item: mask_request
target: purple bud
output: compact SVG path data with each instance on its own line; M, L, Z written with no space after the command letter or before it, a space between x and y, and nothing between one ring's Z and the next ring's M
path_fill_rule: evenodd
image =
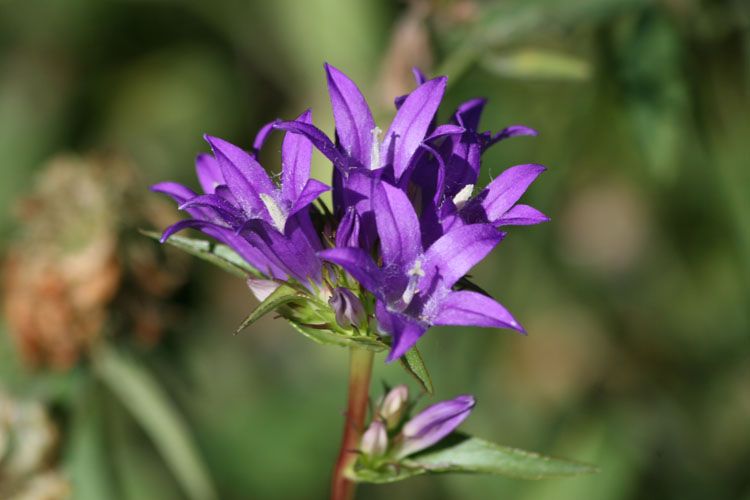
M329 300L329 304L335 312L337 322L341 327L346 328L352 326L359 327L366 319L366 315L363 307L358 297L349 289L340 287L333 290L332 296Z
M355 247L359 247L360 217L354 207L349 207L344 216L341 220L337 229L335 239L335 244L337 248Z
M427 408L407 422L402 429L402 441L397 453L397 458L402 458L415 453L431 446L447 436L467 418L475 405L475 401L472 395L462 395L453 399L435 404Z
M398 426L408 406L408 389L406 385L398 385L390 390L379 404L378 416L386 422L388 428L392 429Z
M379 420L374 420L362 437L360 447L360 451L366 455L375 457L384 455L386 453L388 446L388 439L385 424Z

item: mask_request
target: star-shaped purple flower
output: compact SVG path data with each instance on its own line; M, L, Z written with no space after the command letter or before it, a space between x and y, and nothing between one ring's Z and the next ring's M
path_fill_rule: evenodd
M373 189L372 200L380 242L382 265L378 266L364 250L354 247L329 249L318 253L324 260L341 266L377 298L376 315L381 329L394 338L388 362L398 358L411 348L431 325L459 325L510 328L523 332L522 327L503 306L488 296L469 290L452 290L453 286L477 263L483 259L503 238L504 234L490 224L469 224L448 232L426 249L422 245L419 221L411 202L403 191L382 181Z

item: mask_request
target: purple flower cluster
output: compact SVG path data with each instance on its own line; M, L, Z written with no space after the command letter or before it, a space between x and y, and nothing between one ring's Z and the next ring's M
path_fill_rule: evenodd
M429 80L415 70L418 86L410 94L396 99L397 113L385 134L377 127L368 104L354 82L336 68L326 65L329 92L336 126L335 142L313 124L310 110L291 121L276 121L262 127L249 152L215 137L205 136L214 154L199 155L195 166L203 191L202 195L171 181L155 185L153 189L171 196L191 217L165 230L162 240L185 228L195 228L233 248L249 263L272 280L299 283L319 298L329 299L338 321L353 325L362 320L363 304L372 304L377 334L392 338L389 361L403 356L432 325L466 325L524 330L502 305L480 292L461 288L459 280L503 239L502 226L535 224L549 220L541 212L517 201L545 167L531 163L508 168L482 190L474 189L479 177L482 154L491 146L514 135L536 135L535 130L515 125L494 134L478 129L485 100L473 99L459 106L448 123L438 124L435 118L447 84L445 76ZM313 146L333 163L332 210L320 210L312 201L331 188L309 177ZM278 186L257 160L257 153L273 130L285 131L281 154L282 172ZM349 276L357 281L352 287Z

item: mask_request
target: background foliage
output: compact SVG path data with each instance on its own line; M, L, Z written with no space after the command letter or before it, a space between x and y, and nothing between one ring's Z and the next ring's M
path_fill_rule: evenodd
M519 122L540 130L540 137L507 141L484 157L488 177L515 163L538 162L550 167L526 197L554 220L530 231L519 227L475 273L478 282L512 310L530 333L526 338L495 331L436 329L421 344L436 387L436 401L471 391L480 404L463 429L498 442L599 464L600 475L538 482L467 476L420 477L393 485L361 487L361 498L672 499L750 498L750 195L750 6L741 0L537 0L397 2L324 0L263 2L174 0L0 0L0 251L4 252L25 228L13 212L48 159L61 152L117 154L136 165L139 187L167 178L193 183L193 155L206 149L204 131L246 146L261 123L277 117L291 118L311 104L317 124L332 130L322 63L327 60L360 81L382 121L392 114L391 98L411 88L409 69L414 64L451 78L444 113L461 100L478 95L489 98L485 129ZM204 464L184 463L176 468L205 467L222 498L323 498L337 449L346 383L346 355L342 349L313 345L282 322L266 317L236 338L230 334L254 304L241 280L195 261L181 290L171 298L167 331L158 342L120 342L180 416ZM25 369L3 323L0 345L0 387L15 398L39 399L50 408L60 430L59 461L80 498L183 498L180 476L150 435L169 415L147 416L156 428L136 424L139 400L150 409L152 393L128 398L127 370L113 373L86 361L69 371ZM399 367L376 363L375 380L396 383L404 377ZM275 169L278 137L264 155ZM316 157L319 177L329 168ZM130 228L126 238L147 240ZM131 203L117 208L126 217Z

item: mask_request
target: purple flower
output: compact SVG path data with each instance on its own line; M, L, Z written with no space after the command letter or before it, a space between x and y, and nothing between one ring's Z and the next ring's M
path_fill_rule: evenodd
M380 242L382 266L378 267L366 252L358 248L336 248L318 253L324 260L341 266L377 298L376 314L381 330L393 337L392 348L387 361L397 359L413 346L430 325L461 325L509 328L524 331L518 323L503 306L491 298L476 292L451 290L457 281L490 252L505 236L489 224L477 224L465 225L444 235L425 250L422 246L419 221L406 193L382 181L375 187L372 198Z
M421 82L415 90L403 98L397 113L385 134L376 126L370 109L364 97L355 83L336 67L325 64L330 98L336 126L336 145L321 131L312 125L299 120L275 123L275 127L306 136L334 164L333 183L334 212L340 217L347 217L349 207L354 207L359 217L362 231L360 244L365 248L370 248L376 237L370 195L374 186L382 177L397 182L406 172L415 167L422 143L441 137L448 131L444 128L437 133L427 136L444 93L447 79L443 77ZM449 131L456 132L457 128L449 126Z
M161 240L165 241L174 233L186 228L198 229L233 248L251 264L269 276L280 279L290 276L305 284L310 280L317 283L321 282L321 264L315 253L323 248L307 211L307 206L330 187L310 178L311 144L306 138L297 134L287 134L282 145L282 165L281 186L276 186L254 156L221 139L205 136L215 155L200 155L196 161L196 172L204 193L199 195L181 184L168 182L155 185L152 190L170 195L192 218L180 221L166 229ZM309 110L296 119L301 123L311 123L311 114Z
M401 433L401 440L395 451L395 458L400 459L423 450L437 443L452 432L469 416L475 405L475 399L470 395L461 395L453 399L437 403L427 408L404 424Z

